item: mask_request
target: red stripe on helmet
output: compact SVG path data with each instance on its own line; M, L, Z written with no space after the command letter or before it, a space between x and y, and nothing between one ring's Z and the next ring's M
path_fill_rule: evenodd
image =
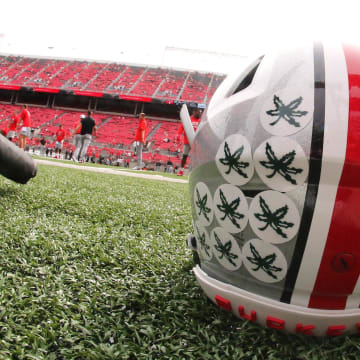
M360 125L359 117L360 105L360 48L352 46L343 46L348 73L349 87L349 112L347 144L345 161L337 193L330 227L326 244L317 277L309 303L309 308L330 309L344 309L348 296L352 294L360 273L360 243L359 239L360 231L360 223L359 219L360 209ZM334 161L334 159L328 159L325 161Z

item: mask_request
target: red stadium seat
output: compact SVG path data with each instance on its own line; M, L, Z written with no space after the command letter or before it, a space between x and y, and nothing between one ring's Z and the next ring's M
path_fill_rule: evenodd
M224 77L220 75L167 69L134 66L112 63L105 63L82 61L70 61L51 59L43 59L9 56L0 56L0 85L13 86L24 86L49 90L55 92L61 89L77 91L90 91L100 93L118 94L130 96L137 96L170 100L178 100L202 103L207 103L218 85Z

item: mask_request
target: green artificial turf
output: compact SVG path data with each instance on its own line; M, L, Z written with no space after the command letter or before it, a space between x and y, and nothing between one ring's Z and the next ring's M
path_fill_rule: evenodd
M0 359L269 359L360 359L358 336L319 339L291 336L239 320L210 302L197 284L191 270L193 266L191 253L185 246L185 235L192 230L187 185L92 173L40 165L38 175L26 185L19 185L0 177Z
M124 172L144 173L150 175L160 175L164 177L171 178L179 178L177 174L164 172L164 171L141 170L134 170L131 168L127 168L120 166L116 166L94 163L75 163L70 160L66 160L51 158L43 157L35 155L31 155L34 159L50 161L55 163L59 163L70 164L82 167L90 167L110 169L115 171ZM182 179L188 180L188 175L184 175L180 178Z

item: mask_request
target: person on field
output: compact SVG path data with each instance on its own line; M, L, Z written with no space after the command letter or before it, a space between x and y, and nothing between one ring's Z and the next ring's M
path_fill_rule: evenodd
M62 124L60 124L55 134L56 139L55 146L55 158L59 158L61 157L61 153L65 136L65 132L63 128Z
M44 137L45 136L42 136L40 142L40 155L44 155L45 153L45 149L46 141Z
M180 168L180 169L177 175L179 176L183 176L184 174L184 170L188 156L189 156L190 149L190 145L182 124L180 124L177 132L176 141L179 142L182 134L183 136L184 142L183 153ZM191 119L192 124L195 132L196 132L198 126L200 121L201 116L201 112L199 109L195 109L192 114Z
M137 166L133 168L136 170L140 170L142 169L144 165L142 161L142 151L146 140L147 132L147 124L144 113L140 113L139 116L139 121L137 130L135 136L136 146L137 162Z
M75 148L74 152L71 157L71 159L75 162L79 160L79 156L81 148L81 120L85 118L86 117L83 113L81 116L80 114L80 120L78 124L74 129L73 131L74 137L74 142ZM76 154L76 158L75 156Z
M80 162L84 162L85 157L88 148L91 142L93 136L96 136L96 125L95 121L92 116L92 112L88 111L86 117L81 118L80 124L75 128L74 133L75 134L80 130L79 146L77 147L73 156L73 160L77 162L78 156Z
M9 123L8 132L7 136L10 141L16 136L16 131L19 121L19 117L15 111L12 116Z
M21 112L19 117L20 117L21 128L19 137L20 143L20 148L21 148L25 151L27 139L30 135L31 133L31 116L29 111L27 107L28 106L24 104L22 108L22 112Z

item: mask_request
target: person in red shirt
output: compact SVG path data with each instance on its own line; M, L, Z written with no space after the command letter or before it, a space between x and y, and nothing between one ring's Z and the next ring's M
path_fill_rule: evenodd
M8 129L6 128L2 128L4 129L1 129L0 133L4 136L7 137L8 135Z
M9 124L8 130L8 134L7 136L10 141L12 141L12 138L14 138L16 134L16 130L19 122L19 118L16 113L15 111L11 117Z
M190 149L190 145L182 124L180 124L177 132L176 141L179 142L182 134L184 139L183 157L182 155L181 165L180 169L177 175L179 176L183 176L184 172L184 168L186 164L187 159L189 155ZM198 126L201 118L201 112L199 109L195 109L191 117L191 121L195 132L196 132Z
M142 161L142 151L145 144L147 133L147 124L144 113L140 113L139 116L139 121L137 130L135 136L136 145L137 159L137 166L133 169L137 170L141 170L142 169L144 165Z
M31 118L29 110L27 109L27 105L23 105L23 109L20 115L21 128L19 137L20 143L20 148L22 148L25 152L27 137L31 136L30 135L31 127Z
M56 139L55 146L55 158L61 157L61 153L65 136L65 132L61 124L60 123L58 129L55 134Z

